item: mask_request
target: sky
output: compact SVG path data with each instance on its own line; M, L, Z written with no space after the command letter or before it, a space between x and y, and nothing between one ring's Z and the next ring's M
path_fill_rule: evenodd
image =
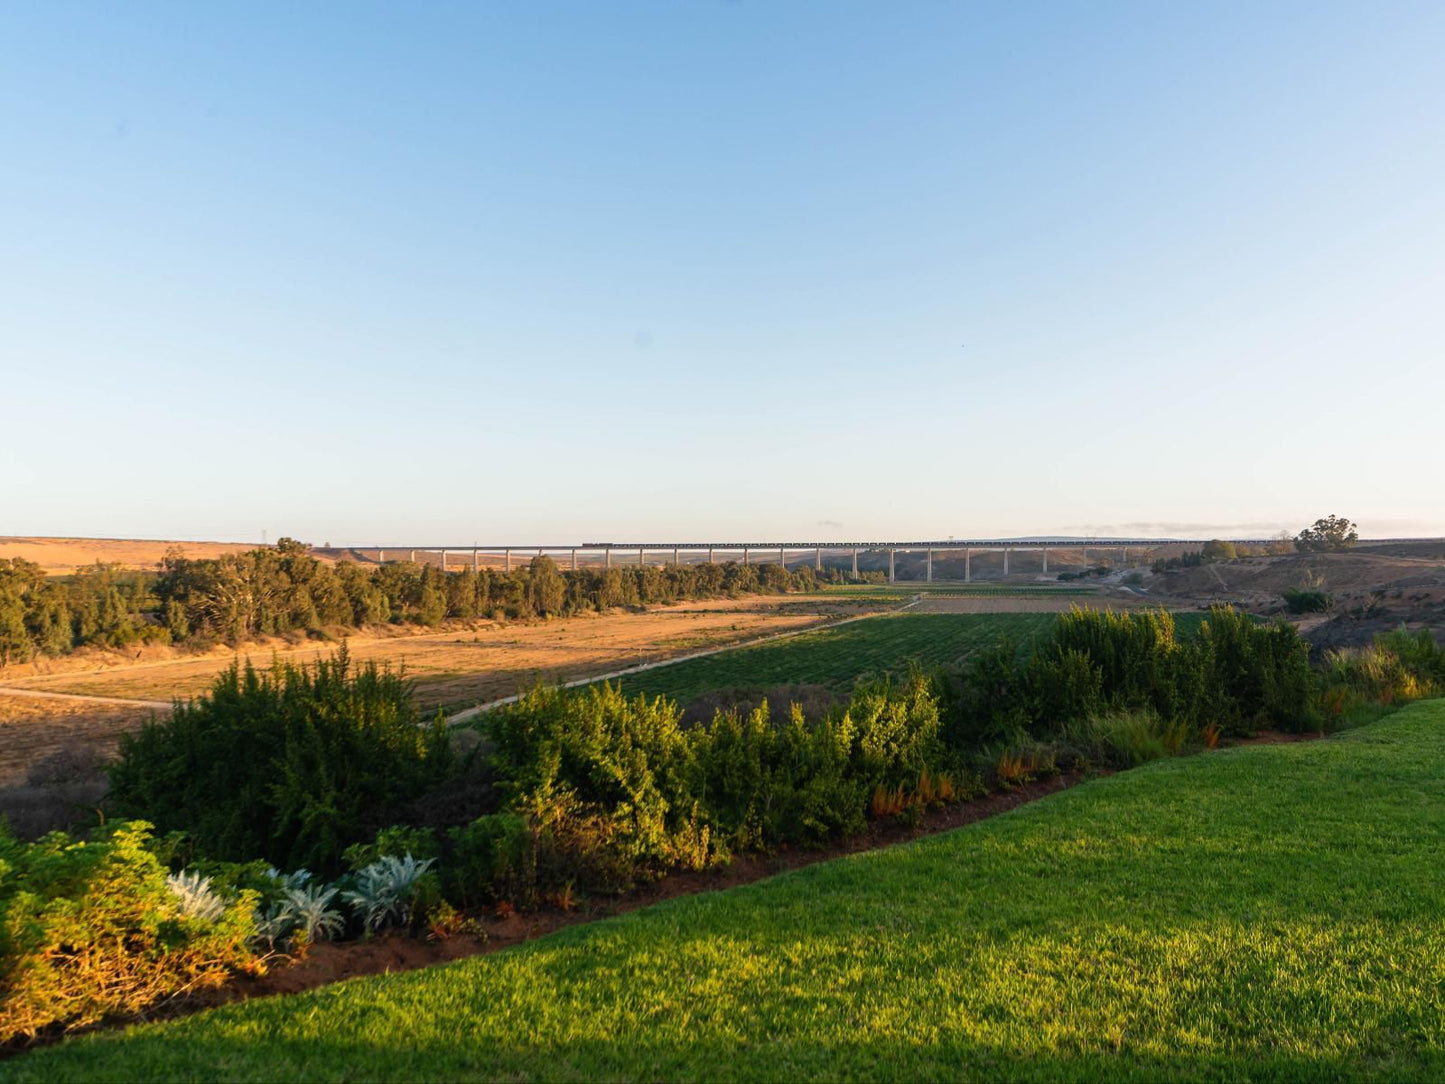
M1440 425L1445 373L1445 3L732 2L118 3L0 0L0 535L39 535L454 545L734 539L855 540L1035 535L1262 536L1341 513L1369 536L1445 535Z

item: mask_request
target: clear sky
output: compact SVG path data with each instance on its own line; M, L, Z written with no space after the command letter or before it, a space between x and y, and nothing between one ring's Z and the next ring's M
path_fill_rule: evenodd
M108 3L2 0L0 31L0 533L117 536L450 544L761 536L834 539L1059 534L1268 534L1333 512L1357 518L1365 535L1445 534L1445 3L684 2Z

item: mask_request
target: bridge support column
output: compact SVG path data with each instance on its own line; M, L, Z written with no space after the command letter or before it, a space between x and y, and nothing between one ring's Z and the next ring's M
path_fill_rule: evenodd
M714 550L710 547L708 550L708 564L714 564Z
M1128 547L1124 546L1122 549L1122 563L1127 569L1128 565Z
M416 557L415 550L410 550L408 559L410 563L415 563Z
M611 557L611 550L609 548L604 550L605 569L610 570L612 566Z
M507 548L504 552L505 572L510 574L512 570L511 548Z
M444 549L440 551L440 561L441 569L444 574L447 570L447 551Z
M478 551L475 547L472 551L472 559L473 572L475 573L479 571L479 556Z
M571 570L575 573L578 569L578 560L577 551L575 548L571 550Z
M1043 559L1042 570L1045 575L1048 571L1048 548L1043 548Z
M383 564L386 562L386 552L383 548L383 550L379 550L378 563Z
M746 567L749 563L749 550L746 546L743 549L743 563Z
M971 582L971 549L965 548L965 582Z
M859 578L858 557L858 551L856 547L852 551L852 576L855 581Z
M888 551L889 557L889 582L892 583L896 582L895 559L895 551L891 549Z
M678 547L674 547L673 554L673 566L676 567L679 565L679 551Z
M638 554L638 566L640 567L644 565L645 557L645 552L643 549L639 549Z
M1003 575L1007 577L1010 573L1009 569L1010 551L1008 547L1004 547Z
M779 552L779 558L780 566L786 571L786 561L784 548L780 547Z
M815 550L815 571L821 571L822 567L822 549L820 547Z
M932 549L927 550L927 567L926 582L933 583L933 559L934 553Z

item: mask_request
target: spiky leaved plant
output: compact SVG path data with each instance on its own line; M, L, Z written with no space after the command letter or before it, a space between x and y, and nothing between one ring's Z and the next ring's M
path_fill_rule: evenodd
M384 856L356 873L353 887L343 892L343 898L357 911L369 933L373 932L392 922L403 924L410 922L412 906L420 879L434 863L433 859L418 861L409 853L403 858Z
M339 893L339 888L318 884L287 888L282 902L296 929L296 936L308 944L338 936L345 930L345 919L340 911L329 906Z
M211 888L211 879L193 871L182 871L167 875L166 884L176 897L181 911L186 917L213 922L217 921L225 914L226 904L220 895Z

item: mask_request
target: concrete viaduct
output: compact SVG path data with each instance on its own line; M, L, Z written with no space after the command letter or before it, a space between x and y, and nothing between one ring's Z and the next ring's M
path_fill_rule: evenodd
M386 562L389 554L404 554L414 562L418 553L439 555L444 571L451 557L463 564L469 555L473 570L479 568L481 555L500 557L510 573L514 556L520 560L539 555L570 558L570 568L577 570L580 555L601 556L605 567L612 568L614 562L645 565L649 554L660 555L669 563L680 564L684 554L696 558L705 553L709 564L720 554L740 555L742 563L769 563L774 559L786 565L791 551L794 561L812 556L815 568L821 569L824 554L850 553L853 572L857 576L859 553L888 553L889 582L896 582L895 560L898 553L926 552L926 582L933 582L933 567L935 554L963 552L965 564L964 582L971 582L971 557L974 552L1003 552L1004 574L1008 575L1010 554L1015 551L1043 551L1043 571L1047 573L1050 550L1112 551L1120 553L1126 563L1131 549L1138 553L1164 546L1201 546L1208 540L1200 539L1025 539L955 539L928 541L815 542L803 541L709 542L595 542L569 546L527 545L489 546L375 546L379 561ZM1277 543L1280 539L1226 539L1237 545L1261 546ZM1422 541L1415 539L1377 540L1395 542Z

